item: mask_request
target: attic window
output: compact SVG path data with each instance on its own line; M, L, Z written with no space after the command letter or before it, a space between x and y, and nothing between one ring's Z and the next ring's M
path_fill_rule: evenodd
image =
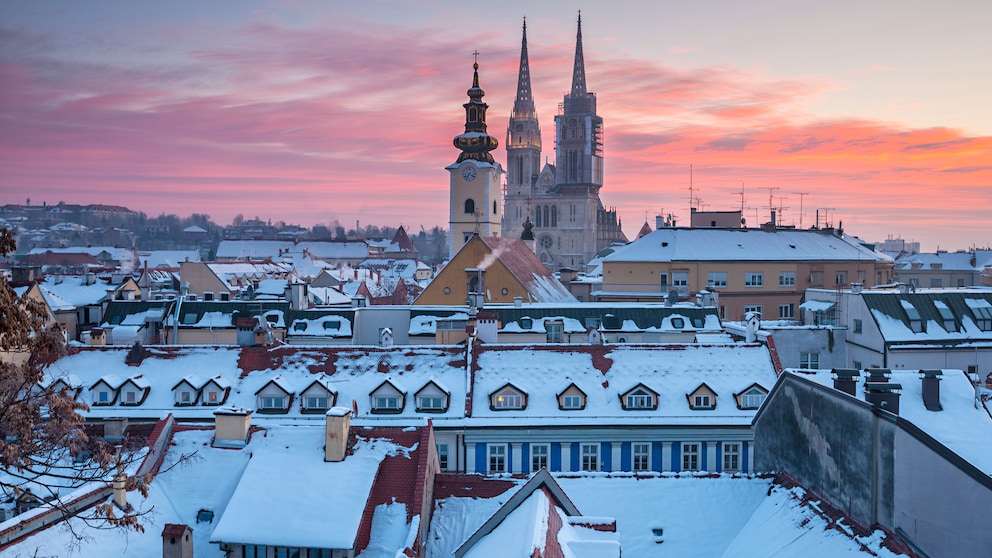
M909 302L903 299L901 302L909 320L910 329L915 333L919 333L924 331L922 319L917 309Z
M493 408L499 410L504 410L523 409L523 398L521 394L515 390L508 387L495 394L493 398Z
M953 314L947 305L941 301L933 301L941 317L943 329L948 332L957 332L957 326Z
M325 320L323 323L323 328L326 330L332 330L336 331L340 329L341 324L340 320Z
M981 331L992 331L992 306L972 306L971 310L975 316L977 325Z
M692 408L695 410L711 410L715 408L714 404L713 399L709 394L698 394L693 397L693 401Z
M430 394L428 395L422 395L417 398L417 411L443 411L445 408L445 396L440 394Z
M198 313L188 313L183 316L181 323L184 325L195 325L198 321Z
M652 395L643 389L637 389L626 396L626 409L651 409L654 407Z
M526 330L532 329L533 325L533 321L530 317L520 318L520 327L523 329L528 329Z
M400 399L398 395L382 395L373 397L372 403L373 411L386 412L397 412L401 410Z
M278 323L279 319L279 318L278 314L273 313L265 316L266 321L272 324Z
M561 409L566 410L575 410L583 408L582 395L580 394L570 394L562 396L562 400Z
M683 329L685 326L685 321L684 319L680 317L675 317L677 318L672 318L671 323L672 323L672 327L676 329Z
M306 331L307 327L307 323L302 321L295 323L293 326L294 331Z
M761 406L766 396L767 395L756 387L747 391L741 395L741 400L740 404L742 409L756 409Z

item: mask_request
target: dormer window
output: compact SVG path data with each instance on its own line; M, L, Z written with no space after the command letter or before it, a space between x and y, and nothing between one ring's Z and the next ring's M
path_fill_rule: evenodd
M285 405L285 398L281 396L264 396L260 398L260 408L263 410L269 410L282 409Z
M906 313L909 320L910 329L916 333L920 333L924 331L923 322L920 314L913 304L905 300L901 300L901 304Z
M586 402L586 394L576 384L572 383L568 385L569 386L558 394L558 401L560 410L580 410L584 409Z
M633 389L625 394L622 398L625 410L653 410L657 408L657 394L650 390L645 386L640 384Z
M692 410L712 410L716 408L716 404L717 394L706 383L702 383L694 390L687 395L689 406Z
M563 332L564 326L563 321L559 320L545 322L545 327L547 335L547 343L561 343L563 339Z
M525 393L510 384L507 384L490 395L491 405L491 410L520 410L526 408Z
M405 402L405 392L400 389L389 380L387 380L381 384L370 394L371 412L375 414L396 414L402 412Z
M415 393L416 409L419 412L436 413L443 413L448 409L450 392L445 388L436 380L433 379Z
M740 393L735 395L739 409L746 409L750 410L757 409L763 404L768 392L764 388L757 384L752 384Z
M944 302L937 300L939 301L933 301L941 317L943 329L948 332L957 332L957 327L956 322L953 314L949 307Z
M328 401L326 396L318 396L306 396L304 399L304 406L309 409L328 409L327 402Z
M694 395L693 406L695 408L711 408L712 404L711 397L708 395Z

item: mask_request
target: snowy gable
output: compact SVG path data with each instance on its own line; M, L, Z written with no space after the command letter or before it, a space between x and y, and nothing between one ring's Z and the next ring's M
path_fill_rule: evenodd
M704 382L691 392L686 394L686 397L690 408L694 410L712 410L716 409L717 394Z
M116 401L118 392L117 390L121 382L119 378L115 375L110 374L100 377L89 389L91 397L91 405L113 405Z
M768 394L768 389L755 382L742 391L733 395L739 409L758 409L763 403Z
M328 377L322 374L319 378L315 380L300 393L301 405L301 413L323 413L337 404L337 392L333 387Z
M119 400L121 405L139 405L143 403L150 390L150 384L143 376L139 375L125 380L118 389Z
M619 395L623 409L628 411L633 410L656 410L658 407L658 393L642 383L638 383L637 385Z
M490 410L522 410L527 408L527 393L522 389L508 382L498 388L489 395L490 405Z
M175 405L180 406L196 405L200 394L200 388L203 384L202 379L194 375L188 375L181 379L177 384L173 386L172 391L174 393Z
M255 394L257 400L256 407L259 413L284 413L288 411L292 400L293 393L281 377L277 376L264 384Z
M557 395L559 410L580 410L585 408L586 402L587 394L572 381L562 390Z
M406 392L399 387L391 379L387 379L374 389L369 395L371 408L371 412L375 414L393 414L402 412L405 406Z
M415 393L416 408L418 412L442 413L448 410L450 395L450 391L442 386L436 379L433 378Z

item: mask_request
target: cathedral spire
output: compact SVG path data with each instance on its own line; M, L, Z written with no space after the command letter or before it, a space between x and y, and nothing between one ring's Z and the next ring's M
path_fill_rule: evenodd
M581 11L579 11L578 20L578 27L575 52L571 92L571 96L576 97L583 97L587 94L586 82L582 44L581 21Z
M524 17L522 42L520 60L516 98L514 103L512 117L517 118L526 118L534 116L536 112L532 93L527 44L527 33L526 19Z

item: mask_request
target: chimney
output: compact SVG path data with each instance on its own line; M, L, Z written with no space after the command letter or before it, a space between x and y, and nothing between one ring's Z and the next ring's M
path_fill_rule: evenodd
M522 306L522 297L518 296L514 296L516 297L513 297L513 304L515 308L521 308Z
M230 408L219 409L213 413L215 417L215 431L214 446L228 448L241 448L245 447L250 432L252 411L247 409L228 407Z
M939 387L942 374L942 370L920 370L920 376L922 380L922 392L924 404L927 410L932 411L941 411L942 407L940 401L940 392Z
M851 290L852 294L861 294L863 290L863 284L859 282L854 282L856 283L851 283Z
M162 558L193 558L192 528L185 524L170 524L166 523L162 533L163 546L162 551Z
M111 417L104 419L104 439L109 442L118 442L123 440L124 434L128 426L128 419L125 417Z
M832 370L834 382L833 387L838 390L853 396L856 396L856 391L857 379L860 375L860 372L856 369L834 369Z
M121 510L126 510L128 506L126 499L127 476L124 472L120 472L114 476L112 484L113 500L114 504Z
M325 462L339 462L344 460L346 454L352 410L346 407L333 407L325 413Z
M897 415L899 414L899 398L902 387L901 384L888 382L891 371L885 369L869 369L869 376L866 380L864 388L865 390L865 400L874 406Z

